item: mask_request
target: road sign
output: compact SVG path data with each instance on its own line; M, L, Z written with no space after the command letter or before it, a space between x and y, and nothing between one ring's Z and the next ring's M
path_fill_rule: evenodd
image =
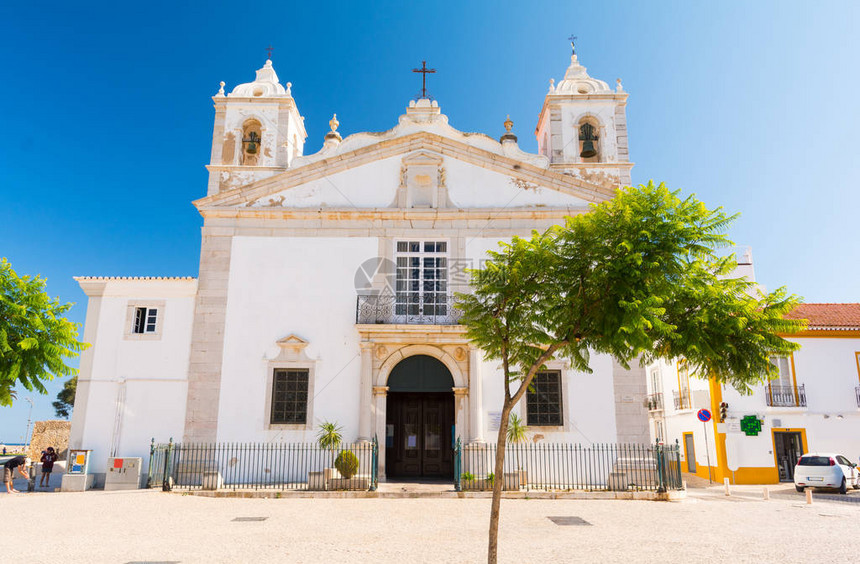
M711 414L709 410L705 409L700 409L697 413L697 415L698 419L704 423L710 421L711 419Z

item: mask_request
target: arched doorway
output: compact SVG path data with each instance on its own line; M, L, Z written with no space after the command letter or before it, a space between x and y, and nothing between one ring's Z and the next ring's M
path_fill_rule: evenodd
M424 355L416 355L405 358L394 367L389 375L386 414L386 475L390 478L450 478L453 474L453 461L452 440L454 425L454 380L448 368L438 359Z

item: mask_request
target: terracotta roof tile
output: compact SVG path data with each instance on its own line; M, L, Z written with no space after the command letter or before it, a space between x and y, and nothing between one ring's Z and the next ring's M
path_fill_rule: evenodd
M808 329L812 330L819 329L830 329L843 328L847 329L860 328L860 303L805 303L799 305L785 316L789 319L807 319L809 323Z

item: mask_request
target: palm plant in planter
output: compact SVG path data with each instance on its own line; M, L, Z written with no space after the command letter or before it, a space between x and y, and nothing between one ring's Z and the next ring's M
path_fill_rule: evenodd
M326 420L319 425L317 437L317 442L321 449L328 450L331 454L331 465L334 466L335 462L335 452L341 443L343 438L341 433L342 429L336 422L330 422ZM326 480L330 478L331 468L327 468L326 471L329 476L326 476Z
M506 438L508 443L515 445L527 442L528 438L528 428L517 414L511 413L508 426L506 433ZM519 474L518 479L519 484L523 484L527 483L527 473L522 470L519 459L519 448L515 448L514 451L517 468Z

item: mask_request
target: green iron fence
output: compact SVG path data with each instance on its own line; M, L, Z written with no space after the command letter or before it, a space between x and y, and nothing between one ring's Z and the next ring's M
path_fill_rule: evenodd
M457 491L492 489L494 482L501 479L505 490L588 491L664 491L682 489L680 457L680 447L677 441L674 445L651 444L601 444L585 445L569 443L507 443L503 475L495 476L496 444L462 445L459 438L455 445L455 465L454 486Z
M345 443L333 450L324 449L315 443L175 443L157 444L152 440L147 487L161 487L164 491L179 490L360 490L374 491L378 484L378 444L375 437L372 442ZM346 475L339 472L338 467L346 471ZM353 473L349 474L348 466L352 466Z

